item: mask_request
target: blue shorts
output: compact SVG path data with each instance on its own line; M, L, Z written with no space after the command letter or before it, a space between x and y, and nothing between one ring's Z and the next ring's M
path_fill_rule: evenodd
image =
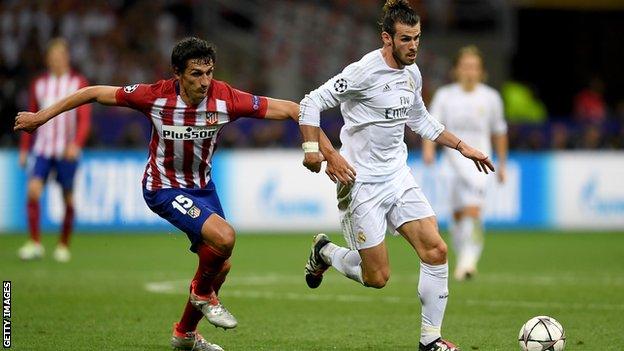
M144 198L149 208L161 217L165 219L185 233L191 242L190 251L197 252L196 246L202 242L201 230L204 222L214 213L225 219L225 216L213 182L211 179L204 189L169 188L152 191L148 190L144 186L143 191Z
M66 191L73 189L74 180L77 167L77 161L70 161L63 159L50 158L41 156L34 156L34 164L30 170L29 175L32 177L40 178L45 182L53 169L56 173L56 179L65 192Z

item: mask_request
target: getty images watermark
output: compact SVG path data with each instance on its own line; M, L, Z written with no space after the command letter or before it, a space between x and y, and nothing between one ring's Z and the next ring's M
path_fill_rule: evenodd
M2 307L3 323L3 347L7 349L11 347L11 281L3 281L3 288L2 301L3 309Z

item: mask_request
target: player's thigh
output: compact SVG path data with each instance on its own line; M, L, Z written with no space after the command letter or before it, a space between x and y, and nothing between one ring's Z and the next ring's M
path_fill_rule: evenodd
M439 232L436 217L431 216L416 220L408 221L397 228L397 230L410 244L416 251L423 262L430 264L442 264L446 262L447 247Z
M28 176L27 192L30 199L38 200L42 194L46 180L50 172L54 165L54 161L53 159L40 156L31 156L28 160L27 170Z
M146 203L151 210L168 221L186 234L191 243L191 251L196 252L196 246L203 242L202 230L206 222L219 226L224 222L222 210L220 206L211 205L213 199L208 199L211 195L211 191L203 192L196 192L185 189L170 188L152 191L145 189L143 192ZM216 214L215 219L209 222L207 221L214 214Z

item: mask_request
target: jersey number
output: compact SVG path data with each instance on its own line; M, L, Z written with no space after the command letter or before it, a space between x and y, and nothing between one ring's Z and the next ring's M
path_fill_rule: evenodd
M180 195L176 196L175 201L172 201L172 206L183 214L187 214L187 210L191 208L193 205L193 201L183 195Z

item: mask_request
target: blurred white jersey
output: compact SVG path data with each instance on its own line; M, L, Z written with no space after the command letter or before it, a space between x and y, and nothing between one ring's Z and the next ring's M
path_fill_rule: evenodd
M399 175L401 170L406 169L407 147L404 141L405 125L427 139L434 140L442 133L445 127L429 114L421 98L422 80L420 72L415 64L407 66L402 69L394 69L388 66L383 57L380 48L365 55L360 61L350 64L339 74L305 97L301 102L300 124L319 126L319 112L340 105L344 123L340 136L342 144L341 153L349 163L353 165L357 173L357 182L383 182Z
M445 125L447 129L463 141L488 155L492 154L491 135L506 134L507 127L503 114L503 104L500 95L492 88L481 83L471 92L464 91L458 83L441 87L435 94L430 106L431 114ZM444 156L453 168L463 178L485 178L482 173L477 172L473 161L464 157L453 149L444 148Z

